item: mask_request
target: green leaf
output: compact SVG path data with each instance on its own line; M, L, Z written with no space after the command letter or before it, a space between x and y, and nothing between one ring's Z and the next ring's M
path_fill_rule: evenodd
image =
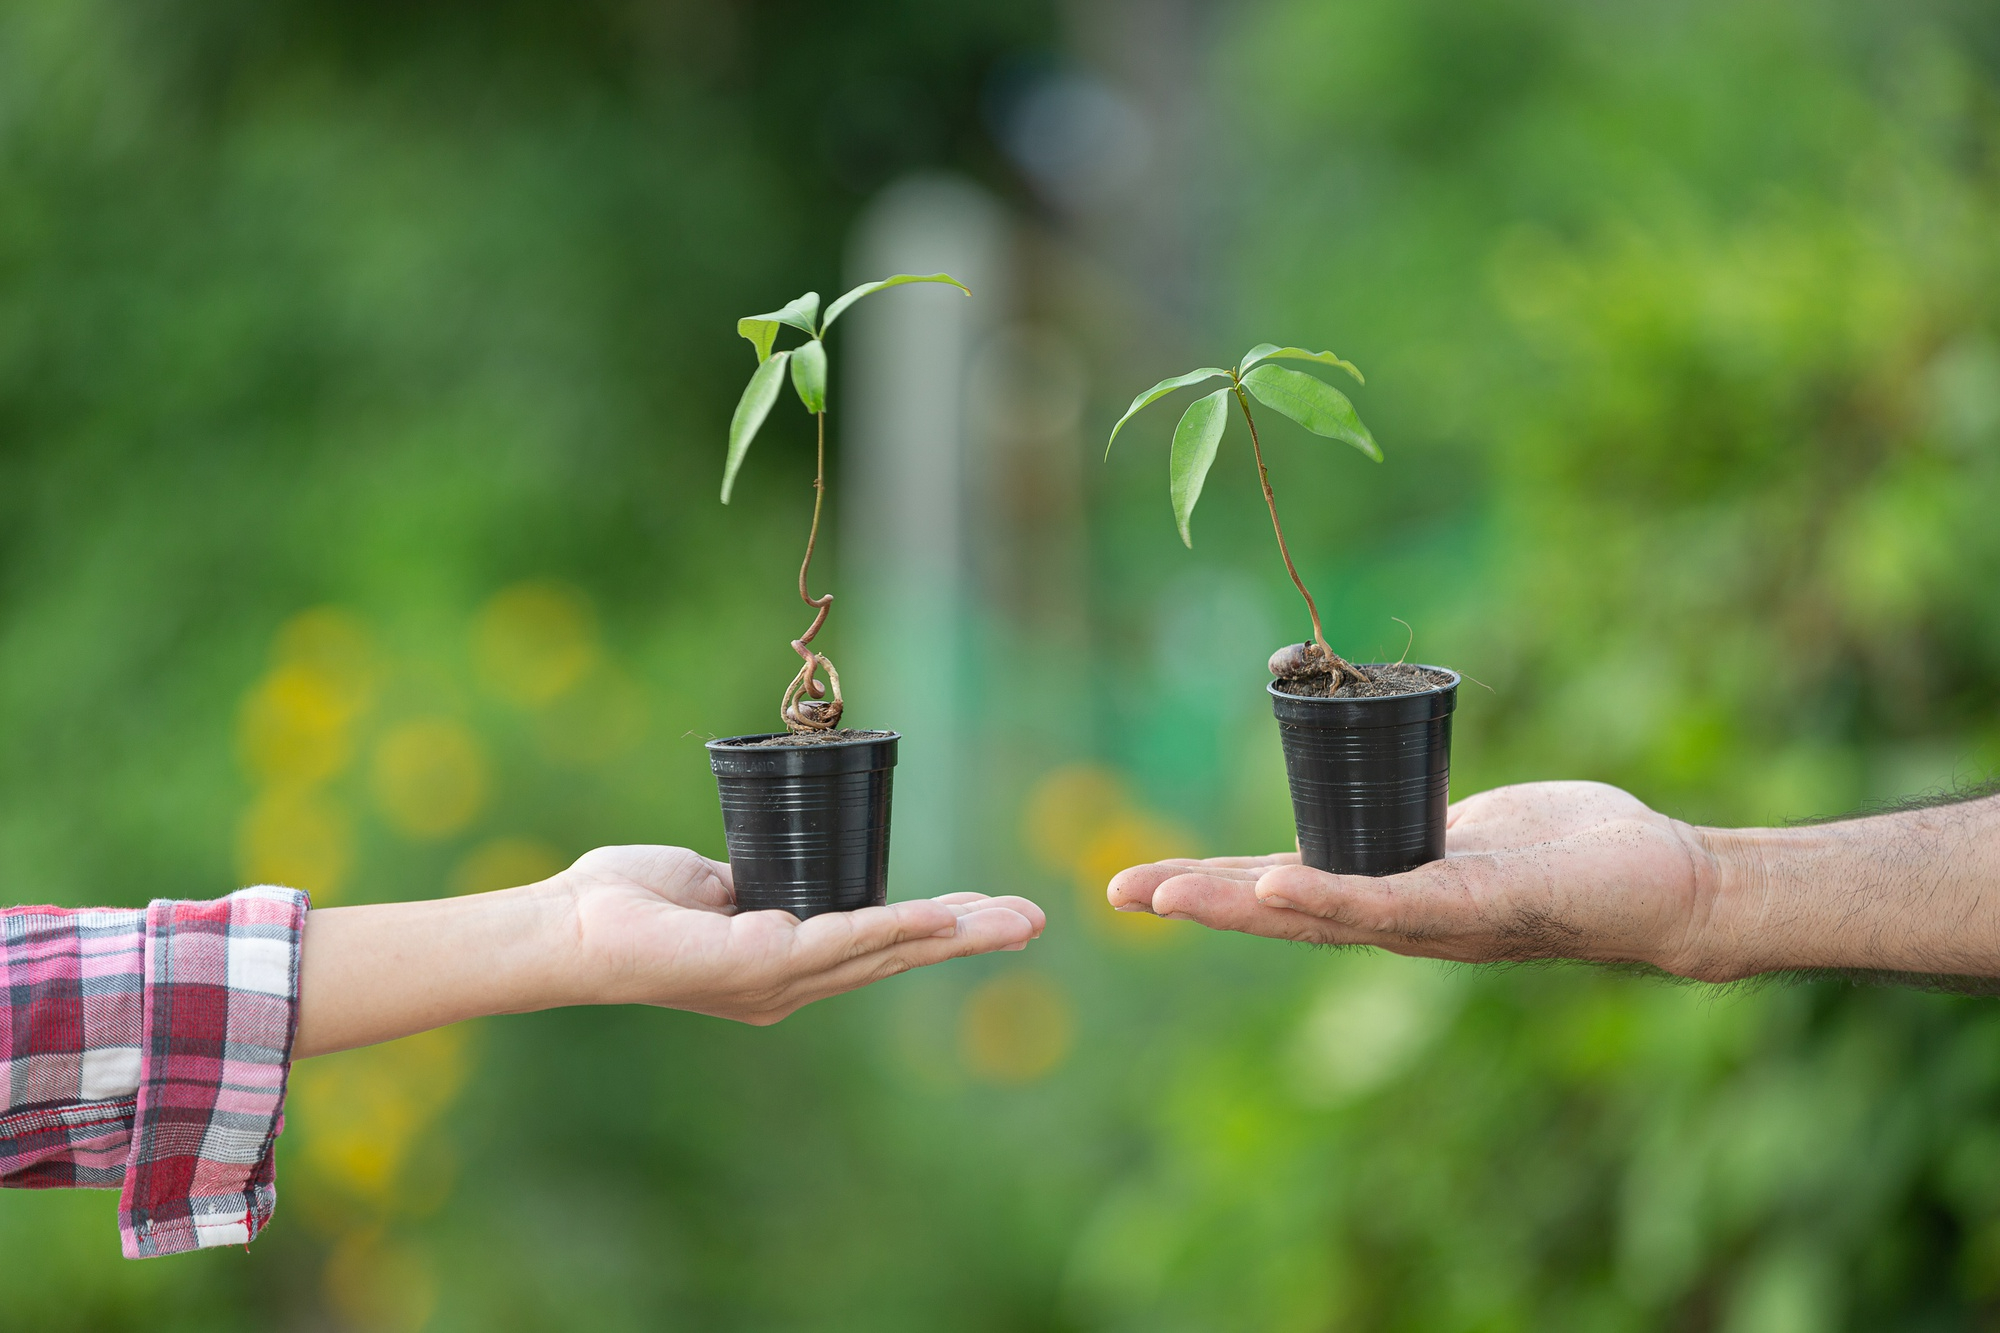
M827 357L823 343L816 338L794 349L791 355L791 374L794 387L807 411L813 413L825 412L826 395Z
M1175 429L1170 460L1170 489L1175 519L1184 543L1191 549L1191 517L1214 459L1227 419L1231 389L1223 388L1201 397L1189 406Z
M772 354L753 372L734 412L729 430L729 442L721 494L722 503L728 503L735 478L750 444L774 405L782 383L786 364L793 354L790 350Z
M759 317L740 318L737 326L739 335L752 342L760 364L768 358L779 328L776 320Z
M1296 347L1282 347L1263 342L1245 354L1239 367L1239 375L1247 375L1252 367L1266 360L1283 359L1313 362L1343 369L1364 385L1366 380L1356 366L1330 352L1312 352Z
M751 341L758 354L760 364L768 358L781 324L795 327L810 335L815 334L814 321L819 309L819 295L815 292L808 292L777 311L738 319L738 334Z
M1144 408L1172 391L1218 377L1227 377L1228 371L1218 368L1206 367L1164 380L1138 395L1124 414L1115 425L1107 442L1106 455L1107 459L1112 444L1123 425Z
M937 273L928 275L898 274L882 280L863 284L854 288L836 300L828 309L820 331L821 336L843 312L858 300L881 290L911 283L939 283L951 285L971 296L969 289L949 274Z
M1381 450L1345 395L1313 376L1269 364L1259 366L1241 380L1244 386L1261 401L1319 436L1345 441L1378 462L1382 459Z

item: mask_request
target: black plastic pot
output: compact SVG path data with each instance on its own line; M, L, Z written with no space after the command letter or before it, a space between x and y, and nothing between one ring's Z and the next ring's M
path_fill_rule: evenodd
M1314 698L1286 694L1274 682L1268 686L1284 749L1302 861L1309 866L1341 873L1379 876L1398 873L1444 857L1451 727L1459 675L1440 668L1425 668L1449 676L1449 683L1415 694L1377 698Z
M853 910L886 902L893 769L900 737L893 733L811 746L757 746L752 743L769 736L745 736L709 741L706 746L717 781L737 905L743 911L782 909L802 919L825 912Z

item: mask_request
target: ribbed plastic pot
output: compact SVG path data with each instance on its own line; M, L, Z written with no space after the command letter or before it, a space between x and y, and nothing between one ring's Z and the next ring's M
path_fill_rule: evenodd
M717 781L738 910L782 909L802 919L825 912L853 910L886 902L893 770L900 736L892 732L880 736L811 746L754 746L771 734L712 740L706 746Z
M1286 759L1302 862L1309 866L1340 873L1382 876L1401 872L1444 857L1452 717L1459 674L1435 667L1450 682L1420 693L1379 698L1314 698L1286 694L1274 682L1268 685Z

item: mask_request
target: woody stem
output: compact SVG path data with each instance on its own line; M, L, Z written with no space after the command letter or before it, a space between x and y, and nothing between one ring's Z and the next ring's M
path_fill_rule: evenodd
M1315 602L1297 572L1289 552L1275 505L1274 495L1268 477L1268 470L1262 457L1260 441L1247 398L1239 381L1234 390L1251 435L1254 453L1263 493L1283 560L1292 581L1307 605L1313 629L1314 641L1328 663L1340 662L1326 642Z

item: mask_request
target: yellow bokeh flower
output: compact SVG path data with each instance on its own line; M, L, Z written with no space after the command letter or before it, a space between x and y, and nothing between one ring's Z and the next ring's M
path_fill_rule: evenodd
M264 792L244 815L239 828L238 844L240 872L244 882L277 884L306 890L322 906L337 899L351 867L354 841L351 821L343 806L325 794L310 790L281 788Z
M1196 855L1194 840L1185 829L1139 809L1116 774L1098 765L1076 764L1054 770L1039 781L1029 795L1023 814L1022 836L1032 855L1045 867L1065 873L1073 882L1084 918L1092 927L1118 942L1144 945L1173 938L1169 923L1145 913L1113 912L1104 895L1111 876L1130 866L1168 858Z
M438 1285L433 1265L424 1251L408 1240L392 1241L377 1227L344 1235L329 1254L324 1273L326 1299L348 1327L379 1333L417 1333L429 1323L437 1305Z
M469 729L455 719L431 717L409 720L391 729L376 747L372 773L372 788L378 807L394 828L410 836L428 839L446 837L463 829L480 812L488 791L488 767L482 748Z
M558 873L568 864L554 848L535 840L518 837L502 837L485 842L466 855L453 870L450 880L452 891L458 894L480 893L534 883Z
M288 1112L299 1132L293 1137L314 1190L329 1191L346 1201L350 1209L372 1218L385 1218L401 1209L410 1154L422 1133L433 1125L460 1091L469 1069L467 1030L463 1025L437 1029L385 1044L324 1057L295 1066L290 1077Z
M960 1013L959 1040L961 1059L972 1074L995 1083L1024 1084L1046 1077L1061 1065L1072 1049L1075 1027L1072 1002L1054 979L1035 971L1015 970L986 981L967 995Z
M534 708L547 704L578 684L597 662L600 654L595 613L587 596L580 589L555 580L535 580L510 586L490 599L477 618L473 638L474 660L483 684L502 699Z
M650 713L644 692L631 677L607 663L590 672L582 681L551 702L536 720L536 735L539 748L549 759L564 765L585 766L610 760L632 750L643 740Z

